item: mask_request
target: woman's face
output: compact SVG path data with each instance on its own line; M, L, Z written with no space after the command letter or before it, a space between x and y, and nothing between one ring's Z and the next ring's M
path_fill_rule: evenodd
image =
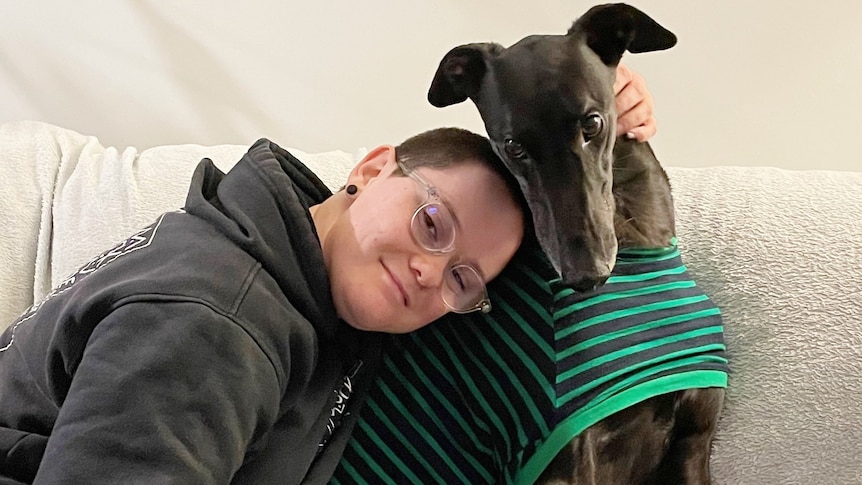
M457 220L454 251L441 255L432 254L420 247L411 234L411 219L415 210L426 200L426 191L408 176L389 176L395 168L394 150L382 153L372 152L368 157L386 157L365 171L354 169L348 182L360 187L356 195L349 197L342 192L339 196L348 198L344 209L322 237L323 251L329 273L334 304L338 315L348 323L361 330L403 333L417 329L444 315L448 310L441 297L444 273L451 263L468 263L478 270L486 282L499 274L520 245L523 235L522 213L500 177L478 162L468 162L441 169L422 167L415 169L431 184L435 186L442 200Z

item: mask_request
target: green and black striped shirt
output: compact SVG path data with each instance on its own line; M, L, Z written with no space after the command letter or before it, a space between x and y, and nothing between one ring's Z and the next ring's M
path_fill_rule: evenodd
M332 483L402 484L409 483L475 484L486 483L532 483L567 442L591 425L620 410L654 396L688 388L727 387L727 364L719 310L698 288L686 270L675 243L670 248L620 250L614 272L606 284L591 293L577 293L560 285L545 257L539 251L524 251L490 287L494 309L490 314L450 318L408 335L394 337Z

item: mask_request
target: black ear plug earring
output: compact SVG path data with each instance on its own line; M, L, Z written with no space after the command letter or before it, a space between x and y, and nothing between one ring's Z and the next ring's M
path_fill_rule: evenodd
M347 185L346 189L345 189L347 194L352 196L356 194L358 190L357 186L353 184L349 184L351 185Z

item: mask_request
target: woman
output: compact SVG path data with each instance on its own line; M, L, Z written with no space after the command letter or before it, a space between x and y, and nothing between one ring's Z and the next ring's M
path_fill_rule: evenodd
M259 140L226 176L205 159L197 168L183 211L162 215L154 224L96 258L23 315L0 338L0 474L2 483L227 483L266 446L272 427L279 422L279 440L288 440L293 454L285 482L297 481L318 464L336 461L355 417L349 412L360 400L376 361L378 332L406 332L421 327L450 311L469 312L489 307L484 284L500 272L522 242L524 218L515 190L484 137L457 129L438 129L413 137L398 147L384 146L372 150L350 173L346 188L333 195L304 165L268 139Z

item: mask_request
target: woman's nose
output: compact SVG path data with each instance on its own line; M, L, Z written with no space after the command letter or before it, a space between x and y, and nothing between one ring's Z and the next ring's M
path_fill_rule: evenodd
M449 263L448 256L428 254L416 254L411 260L410 264L413 271L420 286L425 287L439 287L442 283L444 272Z

